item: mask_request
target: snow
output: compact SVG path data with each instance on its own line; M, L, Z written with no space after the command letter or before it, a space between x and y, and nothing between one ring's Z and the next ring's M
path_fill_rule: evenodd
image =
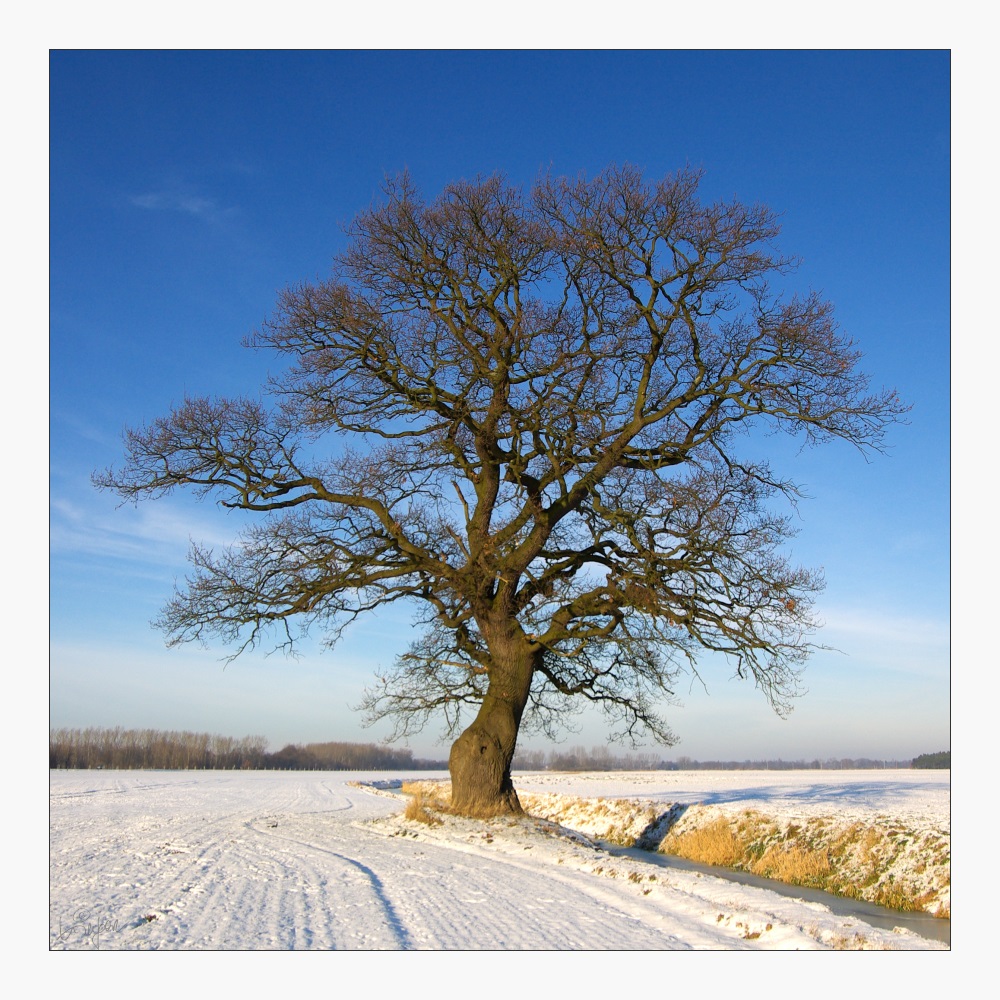
M900 818L918 818L949 824L950 770L762 770L754 771L652 771L629 773L612 772L571 775L546 772L517 776L517 788L532 792L555 792L586 797L639 798L662 802L696 803L734 808L753 808L772 813L779 811L797 819L837 811L839 818L862 820L881 813Z
M273 950L309 949L368 950L820 950L824 949L939 950L947 946L904 929L879 928L815 902L690 871L664 869L638 853L612 854L584 832L543 819L469 821L450 816L436 826L403 819L398 781L448 777L434 773L53 771L50 777L50 949ZM515 775L515 784L526 793L630 798L804 815L841 810L845 816L894 816L949 827L949 772L809 772L654 772L626 775Z

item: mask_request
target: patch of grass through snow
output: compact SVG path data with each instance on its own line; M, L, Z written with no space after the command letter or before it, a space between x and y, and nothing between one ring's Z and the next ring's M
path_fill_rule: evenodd
M656 846L659 851L702 863L733 868L794 885L802 885L904 911L925 911L940 916L950 916L950 866L938 863L933 845L944 835L941 831L909 829L882 816L866 822L839 823L831 817L813 817L796 822L778 819L750 809L735 815L710 807L695 806L688 809Z
M790 884L811 887L905 911L925 911L941 917L950 917L950 834L939 829L918 829L887 817L846 823L829 816L784 821L749 809L734 814L717 807L674 805L664 811L662 804L624 799L590 799L552 793L518 795L527 814L616 845L658 851L705 864L733 868ZM402 791L412 796L406 810L407 818L430 824L440 823L434 813L450 813L450 782L416 781L403 784Z

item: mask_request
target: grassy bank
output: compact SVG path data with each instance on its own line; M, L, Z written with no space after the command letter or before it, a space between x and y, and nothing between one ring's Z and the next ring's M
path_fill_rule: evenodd
M803 885L905 911L925 911L941 917L950 917L950 831L935 826L878 815L862 820L846 820L832 816L791 817L767 815L757 810L674 804L665 810L662 803L624 799L582 798L567 795L520 793L521 804L529 814L612 844L658 851L706 864L741 870L794 885ZM433 823L435 810L446 810L451 791L448 782L415 782L403 787L412 797L408 806L408 817Z

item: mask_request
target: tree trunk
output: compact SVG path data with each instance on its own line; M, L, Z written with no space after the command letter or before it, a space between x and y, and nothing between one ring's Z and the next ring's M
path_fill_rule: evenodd
M535 661L542 651L532 647L523 636L516 637L508 635L489 644L493 659L488 690L475 721L456 739L450 751L449 766L452 783L452 809L463 815L477 817L524 814L511 780L510 768L516 745L519 725L528 698Z

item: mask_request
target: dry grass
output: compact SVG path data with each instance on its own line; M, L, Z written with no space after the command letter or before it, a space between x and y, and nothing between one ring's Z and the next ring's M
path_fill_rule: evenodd
M549 820L617 845L628 847L636 846L639 838L660 818L661 812L654 804L605 798L585 799L550 793L518 793L524 810L530 815Z
M782 825L749 809L738 816L722 815L710 809L693 809L661 843L659 850L702 863L740 869L788 883L823 889L839 895L866 900L898 910L923 911L946 917L950 914L948 871L931 854L940 837L911 831L878 821L840 826L828 816ZM925 860L906 866L907 854L917 850ZM935 875L930 889L927 874Z
M827 815L784 822L749 809L734 814L717 807L693 806L665 811L657 804L629 800L587 799L555 794L520 794L521 803L528 813L608 842L657 850L706 864L740 869L787 883L812 887L902 910L929 912L942 917L950 917L950 837L946 829L909 828L900 821L878 816L867 822L845 823ZM441 821L435 814L450 813L450 782L418 781L403 784L402 791L412 796L405 813L406 818L431 825Z
M828 854L825 850L810 850L799 847L786 848L773 845L767 849L763 855L752 863L749 870L756 874L792 884L805 885L821 885L826 882L831 870Z
M515 813L503 805L492 804L476 806L467 803L460 811L452 808L451 781L419 780L401 783L400 791L414 797L421 796L424 807L434 812L456 815L471 819L511 819L516 823L516 817L524 813Z
M415 793L407 804L404 814L405 818L430 825L440 825L442 820L430 812L421 793Z
M520 796L528 812L608 842L662 851L705 864L741 869L792 884L808 886L902 910L915 910L946 915L950 911L947 831L912 828L883 816L846 824L829 815L784 821L747 809L737 814L715 807L693 806L663 812L660 806L628 800L586 799L550 794Z
M705 864L730 867L738 865L744 858L747 848L747 841L736 832L725 818L721 817L705 825L697 827L678 835L670 834L661 846L662 851Z
M870 950L875 947L879 950L888 950L888 946L877 946L873 946L871 942L861 933L855 932L852 936L842 935L835 935L828 942L834 950L842 951L845 950Z
M448 803L444 800L439 787L429 782L404 782L401 786L401 792L411 795L404 812L405 818L429 825L439 825L443 822L435 813L449 812L450 808Z

